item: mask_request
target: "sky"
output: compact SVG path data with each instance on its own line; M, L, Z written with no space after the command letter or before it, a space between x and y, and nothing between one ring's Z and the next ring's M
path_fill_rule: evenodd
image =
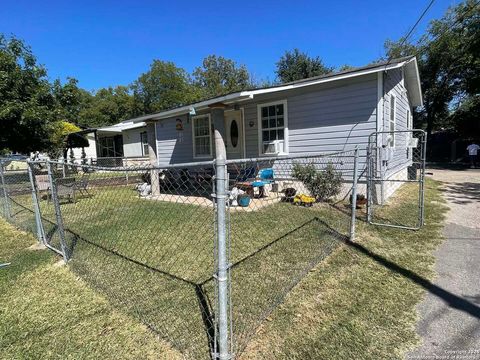
M148 69L153 59L171 61L190 72L210 54L227 57L247 66L255 79L275 79L275 64L285 51L298 48L312 56L320 56L327 66L362 66L382 56L384 52L383 44L386 39L396 39L406 34L428 4L429 0L371 1L337 0L331 1L271 0L243 1L141 1L94 1L2 0L0 8L0 33L17 36L29 45L40 63L46 66L51 80L59 78L63 81L69 76L78 79L81 87L92 91L104 87L129 84ZM420 37L430 20L441 17L448 7L457 4L459 0L436 0L412 37Z

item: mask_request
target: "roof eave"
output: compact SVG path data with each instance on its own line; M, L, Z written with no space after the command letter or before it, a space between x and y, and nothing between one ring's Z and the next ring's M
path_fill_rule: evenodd
M154 121L182 115L190 112L192 108L199 111L208 108L209 105L219 102L228 104L251 99L258 95L295 89L335 81L376 73L380 71L385 71L401 67L413 60L405 59L407 60L389 64L379 64L378 66L366 69L337 74L320 78L290 83L285 85L233 93L207 100L154 114L142 116L137 118L126 120L134 123L146 121Z
M419 70L417 61L415 56L411 60L407 61L405 65L406 73L405 77L406 79L407 89L409 93L410 97L411 105L415 107L420 106L418 107L423 107L423 100Z
M240 101L248 100L253 98L252 91L244 91L235 93L191 104L165 111L128 120L126 121L135 123L149 121L154 121L172 117L176 116L183 115L190 112L192 108L199 111L206 109L211 105L217 103L223 103L227 105Z

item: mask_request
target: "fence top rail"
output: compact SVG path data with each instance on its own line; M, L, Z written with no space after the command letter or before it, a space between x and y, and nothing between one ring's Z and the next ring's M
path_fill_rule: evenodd
M234 159L226 160L226 164L242 163L249 162L279 161L294 159L327 158L346 156L347 157L354 157L355 150L353 148L352 150L342 151L330 153L311 154L303 155L283 155L267 157L268 156L261 157L257 157L238 159Z
M122 156L124 157L87 157L83 158L79 157L69 157L64 161L79 160L97 160L95 161L102 160L149 160L149 156L132 156L128 157ZM62 158L58 158L58 161L61 161Z
M67 163L51 160L47 161L51 164L80 168L85 168L100 171L120 172L131 171L145 171L158 170L175 169L179 169L191 167L198 167L207 166L211 167L214 165L214 161L197 162L183 163L171 164L159 165L137 166L133 165L129 166L112 167L84 164L73 164Z
M378 135L396 133L418 133L422 135L426 135L426 134L425 130L421 129L412 129L408 130L404 130L386 131L378 131L372 132L369 136L369 137L373 137Z

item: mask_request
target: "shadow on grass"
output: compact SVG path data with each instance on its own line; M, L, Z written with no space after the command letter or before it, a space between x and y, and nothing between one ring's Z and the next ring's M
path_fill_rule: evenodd
M434 284L430 281L420 276L414 272L398 265L395 263L373 252L360 244L347 241L345 242L348 246L369 257L381 265L398 274L412 281L426 290L445 301L451 307L467 313L476 318L480 318L480 307L475 304L456 295Z
M106 296L113 305L134 316L159 336L170 343L187 357L196 359L211 358L216 347L215 338L216 324L215 285L213 266L195 276L189 270L196 262L177 262L183 271L172 272L160 262L151 262L151 259L162 255L163 249L150 245L149 253L139 253L135 248L138 242L132 241L131 246L118 249L115 245L97 238L95 232L80 234L67 226L65 230L67 250L70 257L69 268L92 287ZM282 227L274 221L267 223L258 216L270 216L268 212L257 212L255 220L248 214L240 214L231 222L237 225L232 228L232 247L238 249L236 261L231 265L231 277L232 327L235 356L241 354L259 326L286 297L292 288L313 268L329 255L345 240L345 236L326 223L341 216L341 221L347 220L341 212L331 213L331 209L326 209L326 221L321 220L316 213L303 208L285 207L279 216L283 223ZM61 249L57 225L50 220L43 218L48 242L57 249ZM264 226L264 233L251 225ZM207 245L213 238L209 239L202 245ZM269 227L277 225L273 232ZM254 241L260 237L266 241ZM292 211L296 212L297 216L292 216Z
M215 306L211 304L215 293L215 279L211 277L199 283L194 282L151 266L82 237L66 228L71 244L76 244L70 266L75 273L106 295L114 303L137 317L153 331L169 342L186 356L197 359L210 358L215 348ZM257 328L263 321L285 298L288 293L307 273L327 256L344 240L344 236L327 225L315 216L231 265L232 275L233 332L235 340L235 354L239 355L245 348Z

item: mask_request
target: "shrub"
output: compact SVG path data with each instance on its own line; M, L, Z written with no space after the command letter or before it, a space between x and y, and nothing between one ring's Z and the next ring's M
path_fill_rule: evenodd
M303 165L298 163L293 165L292 176L301 181L310 192L312 196L316 198L317 201L325 201L339 194L341 189L342 179L342 173L334 168L332 163L326 164L328 165L324 168L318 171L314 164L309 164Z

